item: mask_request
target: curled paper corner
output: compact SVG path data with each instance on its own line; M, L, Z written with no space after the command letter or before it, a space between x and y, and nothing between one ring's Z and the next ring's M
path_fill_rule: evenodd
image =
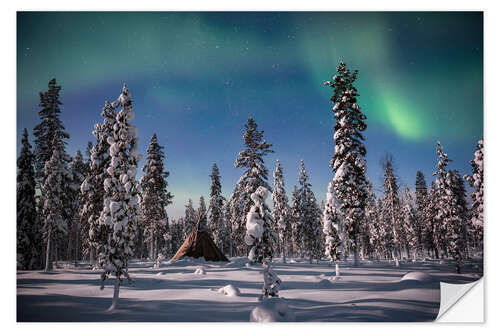
M435 321L438 322L459 322L480 323L484 322L484 279L482 278L477 281L466 284L451 284L440 282L440 291L441 297L439 313Z

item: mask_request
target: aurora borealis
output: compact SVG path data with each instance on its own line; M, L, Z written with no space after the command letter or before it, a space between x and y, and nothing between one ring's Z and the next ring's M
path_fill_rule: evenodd
M333 116L330 90L322 84L331 78L340 60L344 60L349 68L359 70L357 87L360 94L359 103L367 118L366 136L368 175L376 190L380 189L382 173L378 162L386 152L393 153L400 182L414 188L416 170L423 170L429 185L436 165L436 141L440 140L453 162L449 166L467 174L476 142L483 136L483 15L479 12L281 12L196 13L174 12L19 12L17 18L17 146L24 126L31 133L38 120L38 92L46 90L48 81L55 76L61 86L62 120L71 136L68 146L69 153L85 149L95 123L101 122L100 112L105 100L115 100L125 80L134 100L135 124L138 128L143 156L152 133L157 132L160 142L166 149L169 188L175 197L173 205L168 210L172 218L181 215L190 196L196 204L201 194L208 198L210 166L216 161L221 172L224 194L228 196L242 172L232 165L242 147L243 126L249 116L253 116L275 151L265 160L271 176L277 157L282 161L288 194L296 183L301 159L305 162L317 199L322 201L332 174L328 164L333 152Z

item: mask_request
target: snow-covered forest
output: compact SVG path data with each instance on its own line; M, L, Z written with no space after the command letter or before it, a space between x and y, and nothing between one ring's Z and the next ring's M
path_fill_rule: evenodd
M285 179L279 151L274 151L257 119L249 118L246 124L234 124L242 128L243 150L234 153L234 167L242 172L229 197L223 197L220 172L216 163L211 164L209 199L194 193L185 206L185 216L169 219L168 210L176 193L170 192L168 180L176 176L168 171L168 159L175 159L158 142L161 128L152 136L146 151L139 152L138 136L141 129L134 126L134 95L125 84L112 102L104 101L100 121L94 125L94 140L71 156L65 151L71 136L60 119L61 88L53 78L48 84L48 90L40 93L39 123L32 131L34 143L29 142L29 129L24 130L21 149L17 161L17 229L18 321L98 321L105 320L162 321L433 321L439 307L439 281L470 282L482 276L483 238L483 138L477 138L477 149L470 152L470 174L463 175L449 166L453 158L446 153L446 147L436 141L435 170L433 174L415 173L415 184L400 184L391 154L385 157L382 164L384 178L382 195L377 196L367 175L365 138L363 133L370 123L358 103L357 72L340 62L331 80L323 84L331 91L332 111L324 110L325 120L334 118L330 182L324 185L325 197L315 197L304 161L297 160L298 179ZM210 242L200 245L201 257L184 256L171 261L183 244L196 246L195 233L208 233ZM202 256L212 242L226 260L208 261ZM78 315L64 305L69 299L80 311ZM276 165L265 165L265 156L276 157ZM292 193L286 193L285 183L294 184ZM141 179L137 175L140 161L144 161ZM54 306L60 311L57 317L50 313ZM373 313L373 307L384 309L382 314ZM49 299L61 305L45 305ZM42 290L29 289L38 284Z

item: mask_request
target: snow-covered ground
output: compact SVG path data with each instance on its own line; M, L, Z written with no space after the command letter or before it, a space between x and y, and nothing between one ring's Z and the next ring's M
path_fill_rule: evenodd
M17 271L17 321L143 321L150 322L249 321L251 312L259 303L258 298L261 294L262 278L260 266L246 266L247 258L234 258L228 263L215 263L191 259L181 260L171 264L163 263L159 269L153 269L153 262L132 261L130 272L135 281L131 284L125 283L120 289L119 308L112 313L105 311L110 305L113 292L113 280L106 281L104 290L100 290L100 272L91 270L82 262L78 268L60 268L48 273L41 271ZM454 274L452 263L446 261L441 265L438 260L412 263L403 261L398 269L387 262L363 261L361 266L357 268L346 262L341 263L341 280L334 281L334 269L325 262L311 264L304 260L283 264L274 262L274 269L282 281L280 295L292 311L297 321L431 321L438 315L440 299L439 282L458 283L467 283L477 280L483 272L480 260L468 261L464 268L464 274ZM415 271L429 273L432 279L420 278L422 274L411 274L409 279L400 280L406 273Z

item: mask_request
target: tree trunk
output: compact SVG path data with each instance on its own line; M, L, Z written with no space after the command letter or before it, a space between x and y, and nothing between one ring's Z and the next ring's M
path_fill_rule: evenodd
M112 304L108 310L108 311L112 311L116 309L118 305L119 295L120 281L118 277L116 277L115 280L114 288L114 292L113 297Z
M282 258L282 263L286 263L286 252L284 239L282 238L281 247L282 245L282 256L281 260Z
M154 252L153 254L154 250L154 240L152 239L150 243L149 252L149 260L155 261L154 260Z
M45 271L51 271L52 269L51 250L51 229L53 229L49 226L47 241L46 254Z
M392 256L395 263L395 267L399 267L400 266L399 263L398 257L397 257L395 249L392 249Z
M57 269L58 263L58 254L57 252L58 248L57 244L58 246L57 238L53 240L54 245L53 243L54 252L53 250L54 256L55 266Z
M89 263L91 267L91 269L94 265L94 247L92 246L90 246L89 251Z
M75 268L77 265L79 250L79 237L78 228L77 230L76 238L75 243L76 241L75 248L75 259L74 257L75 263Z
M336 279L340 279L341 275L340 274L340 270L338 262L336 262L335 265Z
M358 265L359 267L359 253L357 241L355 241L354 244L354 262L353 266L357 267Z

